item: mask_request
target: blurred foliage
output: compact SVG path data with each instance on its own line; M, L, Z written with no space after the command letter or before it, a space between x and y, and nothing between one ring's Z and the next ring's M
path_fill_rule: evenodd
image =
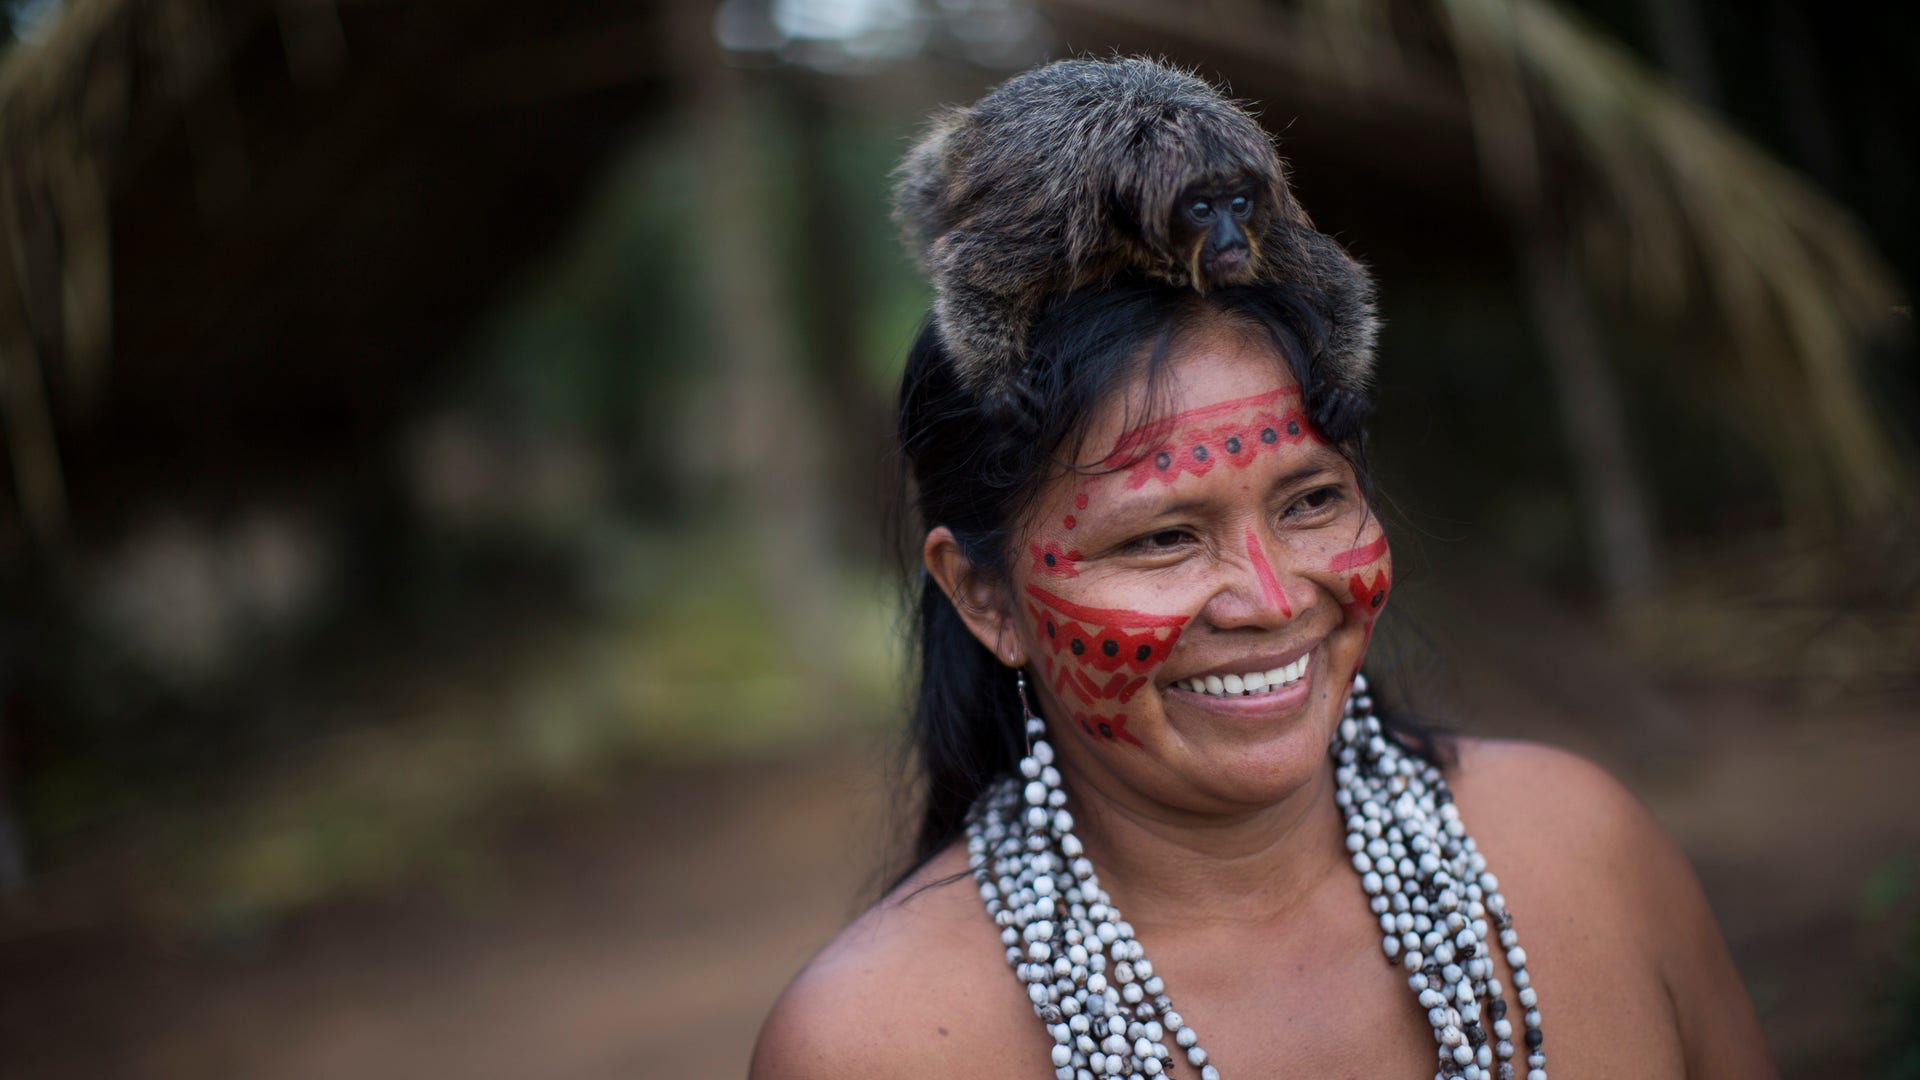
M95 839L100 855L66 870L83 880L110 871L136 885L113 901L158 929L244 937L318 900L409 876L458 882L478 873L496 827L534 800L576 798L617 787L634 773L723 756L776 753L783 747L892 724L897 638L877 579L845 587L835 638L805 656L795 655L748 582L729 569L743 552L726 536L603 535L585 560L599 578L597 609L563 619L536 607L488 612L512 627L454 650L406 652L385 670L294 706L308 735L239 775L161 799L146 791L142 815ZM37 818L48 821L97 807L105 784L81 785L69 774L65 790L38 790Z
M695 449L706 433L691 429L713 377L691 262L700 255L698 179L684 134L672 130L643 142L614 170L579 221L474 330L460 360L359 486L296 501L300 511L272 519L313 581L287 616L268 626L251 614L260 583L229 570L244 561L249 520L188 500L71 580L12 580L38 625L20 696L42 710L15 714L17 749L31 765L14 794L43 867L55 867L164 807L181 807L168 850L201 878L186 894L270 910L414 863L531 781L566 783L676 755L760 748L871 722L895 695L891 609L872 568L848 566L827 655L796 656L767 616L741 537L719 527L727 495ZM926 300L923 283L905 273L882 208L886 171L903 130L837 116L824 134L834 183L847 184L859 232L846 238L864 303L835 317L851 321L874 397L885 398ZM405 701L421 677L444 679L446 701ZM800 282L811 270L790 233L783 256ZM471 666L489 690L464 689L458 672ZM797 155L791 136L772 142L780 161ZM882 527L865 508L857 528Z
M1893 931L1891 969L1881 990L1878 1026L1883 1041L1882 1076L1887 1080L1920 1080L1920 862L1910 852L1883 861L1866 885L1861 900L1863 918L1870 928Z
M750 139L773 183L765 252L798 317L786 333L820 402L835 476L862 475L833 493L840 563L775 568L824 579L835 608L803 638L777 624L745 528L779 534L790 523L753 519L714 448L729 435L717 320L756 312L710 312L699 271L714 233L694 114L682 101L636 134L566 233L513 275L428 386L411 388L394 424L346 442L353 458L319 483L292 469L244 486L252 446L219 445L227 474L141 496L165 504L102 527L64 565L1 563L7 604L31 634L0 624L1 655L15 802L45 873L157 837L146 872L169 919L248 924L413 868L466 863L467 839L529 792L589 790L674 757L751 752L886 719L900 693L889 604L876 601L891 553L877 491L892 475L882 444L892 387L929 292L896 243L886 212L887 173L935 97L970 94L999 74L975 67L906 81L869 69L867 84L775 62L744 76ZM1713 422L1725 386L1690 364L1689 341L1622 321L1604 327L1677 571L1675 588L1623 624L1654 670L1666 676L1762 683L1793 670L1817 697L1911 686L1920 645L1920 580L1854 568L1920 565L1900 548L1864 552L1788 544L1766 439ZM1512 267L1480 253L1460 262L1401 206L1407 191L1366 173L1344 176L1402 233L1368 238L1383 269L1387 315L1376 470L1400 516L1395 553L1487 562L1578 590L1596 539L1569 478L1573 466ZM1912 152L1884 142L1913 108L1860 73L1911 66L1846 63L1851 37L1822 20L1815 28L1839 156L1829 183L1863 213L1890 261L1915 269L1905 176ZM1699 5L1731 63L1721 110L1785 157L1805 132L1781 120L1775 84L1753 77L1777 27L1724 3ZM1896 345L1867 358L1867 381L1910 441L1919 412L1910 353ZM1580 6L1634 44L1637 7L1597 0ZM1891 14L1865 50L1890 50L1910 15ZM1620 59L1604 41L1582 61L1603 67ZM1598 99L1612 135L1642 145ZM0 5L0 38L27 4Z

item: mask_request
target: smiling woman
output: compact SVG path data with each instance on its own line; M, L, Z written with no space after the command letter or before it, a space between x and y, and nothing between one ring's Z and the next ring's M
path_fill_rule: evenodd
M970 379L931 323L908 358L899 428L924 524L915 733L926 787L915 870L817 956L776 1005L755 1054L755 1077L1096 1076L1351 1075L1545 1080L1549 1038L1558 1075L1765 1076L1771 1073L1750 1007L1685 860L1632 798L1591 764L1547 748L1455 738L1442 745L1374 713L1361 667L1392 580L1391 547L1370 502L1351 378L1329 379L1324 357L1340 311L1310 286L1284 280L1199 291L1124 275L1048 298L1010 369L988 382Z
M1313 434L1300 409L1301 390L1261 322L1194 298L1196 312L1167 344L1156 384L1133 379L1082 434L1079 446L1098 449L1090 465L1060 469L1038 492L1025 517L1028 549L1070 547L1066 563L1016 561L1002 584L979 575L950 526L935 526L924 544L928 568L978 641L1015 666L1033 669L1042 714L1070 721L1080 738L1057 737L1064 768L1124 800L1142 796L1196 810L1244 808L1267 803L1318 767L1379 607L1356 600L1351 575L1331 567L1383 537L1351 463ZM1382 545L1369 568L1383 595L1391 560ZM1152 405L1162 418L1121 428Z

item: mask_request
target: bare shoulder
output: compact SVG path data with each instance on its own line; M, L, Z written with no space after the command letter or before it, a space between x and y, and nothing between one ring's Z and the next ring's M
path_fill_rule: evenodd
M1588 986L1609 983L1615 990L1642 990L1667 1003L1663 1018L1645 1015L1640 1021L1671 1025L1690 1076L1768 1076L1773 1074L1755 1016L1707 901L1688 860L1655 817L1627 787L1595 763L1564 750L1527 742L1464 738L1456 741L1457 761L1446 773L1465 821L1514 906L1538 979L1557 982L1578 971Z
M955 847L935 858L854 921L808 963L780 997L761 1030L750 1074L753 1080L807 1080L831 1077L927 1077L957 1073L956 1064L970 1060L980 1064L975 1048L1005 1043L1000 1027L1010 1014L1019 1034L1030 1035L1031 1019L1019 1024L1026 1002L1009 978L997 939L966 869L965 854Z
M1449 782L1476 832L1496 831L1562 851L1572 844L1598 847L1580 852L1585 859L1602 852L1629 854L1639 845L1670 845L1662 828L1636 797L1604 768L1574 753L1542 744L1514 740L1469 738L1456 739L1457 762L1448 771Z
M1698 892L1690 865L1650 811L1617 779L1593 762L1565 750L1530 742L1465 738L1456 742L1457 760L1448 775L1463 817L1512 897L1515 892L1537 895L1555 911L1570 911L1588 925L1612 925L1634 940L1645 940L1670 928L1674 894Z

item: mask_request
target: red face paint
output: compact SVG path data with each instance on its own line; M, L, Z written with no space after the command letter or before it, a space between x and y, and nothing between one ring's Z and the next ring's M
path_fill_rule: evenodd
M1390 572L1383 569L1375 572L1369 579L1358 574L1350 575L1347 584L1351 598L1342 606L1349 619L1360 622L1364 628L1363 646L1355 666L1356 674L1364 661L1378 615L1384 606L1391 588ZM1384 536L1379 543L1384 544Z
M1387 540L1384 533L1369 544L1349 550L1333 558L1328 565L1329 572L1339 573L1370 564L1378 560L1387 550Z
M1300 395L1296 387L1283 387L1269 392L1191 409L1134 429L1119 437L1102 465L1127 474L1127 487L1135 490L1154 478L1169 485L1183 475L1203 476L1221 462L1242 469L1264 454L1308 440L1320 441L1294 400Z
M1264 596L1270 606L1278 607L1286 618L1292 619L1293 613L1284 591L1269 563L1255 530L1249 526L1245 535L1247 552L1261 584Z
M1079 550L1064 550L1057 541L1049 541L1044 547L1038 544L1029 544L1031 559L1030 572L1035 575L1044 575L1070 578L1078 575L1077 563L1084 557Z
M1028 606L1039 648L1038 658L1044 680L1078 726L1092 737L1140 746L1140 741L1127 731L1124 707L1149 680L1150 673L1169 656L1189 617L1160 615L1129 610L1088 607L1066 600L1030 583L1025 589L1032 599Z

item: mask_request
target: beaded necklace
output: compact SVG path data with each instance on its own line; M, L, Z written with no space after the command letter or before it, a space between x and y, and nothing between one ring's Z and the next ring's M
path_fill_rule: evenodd
M1346 845L1371 909L1380 920L1384 956L1408 971L1408 983L1434 1030L1439 1080L1515 1080L1513 1027L1487 944L1495 930L1522 1007L1528 1080L1546 1080L1540 1014L1516 932L1496 879L1465 829L1440 770L1384 736L1362 676L1357 674L1329 751L1335 759L1336 803L1346 816ZM1174 1010L1163 981L1101 884L1075 832L1043 719L1026 718L1029 752L1019 763L1019 774L992 785L968 812L967 843L971 871L1013 967L1054 1042L1051 1059L1059 1080L1095 1080L1103 1075L1139 1080L1165 1075L1174 1065L1173 1042L1204 1080L1220 1080L1193 1028Z

